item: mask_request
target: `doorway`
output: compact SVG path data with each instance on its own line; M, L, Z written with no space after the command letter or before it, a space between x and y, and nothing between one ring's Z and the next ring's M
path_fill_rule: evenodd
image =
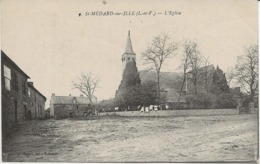
M28 117L27 115L28 120L31 120L32 118L31 111L29 109L28 113Z
M24 120L27 120L28 118L27 109L27 105L24 105Z

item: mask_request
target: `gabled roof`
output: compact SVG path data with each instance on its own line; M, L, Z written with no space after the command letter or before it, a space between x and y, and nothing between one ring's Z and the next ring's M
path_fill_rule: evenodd
M87 97L79 96L81 97L69 96L51 96L51 100L53 104L74 104L74 99L75 101L76 99L76 103L75 104L90 104L90 103Z
M128 31L128 36L125 50L124 54L131 54L135 55L135 54L132 47L131 39L130 35L130 31Z
M22 70L22 69L18 67L18 65L11 59L1 50L1 58L2 64L4 60L5 61L12 65L16 70L22 74L27 78L31 78L23 71Z
M45 99L46 102L46 97L41 93L29 82L27 82L28 87L31 88Z
M213 64L209 65L206 66L202 67L201 67L198 69L197 70L198 73L203 73L207 71L214 70L215 68ZM192 70L189 71L189 72L186 73L191 73L194 71Z

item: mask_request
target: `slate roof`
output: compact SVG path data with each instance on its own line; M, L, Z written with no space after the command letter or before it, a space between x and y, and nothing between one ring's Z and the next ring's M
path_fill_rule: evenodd
M55 104L74 104L73 100L75 99L76 100L76 104L90 104L90 103L87 97L79 96L81 97L71 96L52 96L51 99L52 103Z
M27 78L31 78L20 68L19 67L12 59L10 59L1 49L1 56L2 64L4 60L5 61L12 65L15 69Z
M213 64L209 65L206 66L202 67L201 66L198 70L198 73L203 73L207 71L209 71L215 69L215 68ZM193 70L190 71L186 73L192 73Z
M124 54L131 54L135 55L135 54L132 47L131 39L130 35L130 31L128 31L128 36L125 50Z

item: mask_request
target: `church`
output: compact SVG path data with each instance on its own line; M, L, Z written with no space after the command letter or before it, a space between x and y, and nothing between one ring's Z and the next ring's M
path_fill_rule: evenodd
M134 51L133 50L132 44L131 42L130 31L128 31L128 35L127 39L126 46L124 53L122 55L122 74L125 68L127 63L131 61L136 61L136 55Z

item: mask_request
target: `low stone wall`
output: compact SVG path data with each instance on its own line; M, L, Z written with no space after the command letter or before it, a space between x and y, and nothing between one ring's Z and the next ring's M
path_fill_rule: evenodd
M134 111L110 112L100 113L100 116L110 115L127 116L195 116L214 115L234 115L239 114L239 110L237 109L193 109L189 110L167 110L151 111L150 113L146 113L138 111Z

